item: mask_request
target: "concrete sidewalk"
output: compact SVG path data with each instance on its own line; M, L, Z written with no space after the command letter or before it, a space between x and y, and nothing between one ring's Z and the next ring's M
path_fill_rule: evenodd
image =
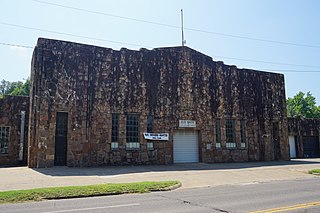
M320 178L319 176L310 175L306 172L311 169L320 168L320 159L300 159L298 160L275 162L261 162L229 163L207 164L200 163L194 164L178 164L170 165L130 166L83 168L78 168L58 167L39 169L30 169L26 167L22 167L0 168L0 191L20 189L26 189L57 186L86 185L104 183L121 183L147 181L178 180L182 182L182 187L187 188L237 184L250 184L258 182L265 182L277 180L286 180L306 178Z

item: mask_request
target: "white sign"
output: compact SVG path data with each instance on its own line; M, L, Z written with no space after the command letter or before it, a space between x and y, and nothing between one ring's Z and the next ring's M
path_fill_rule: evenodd
M179 120L179 127L188 127L193 128L191 127L196 127L196 121L194 120Z
M152 140L164 140L168 141L169 139L169 133L143 133L145 139Z

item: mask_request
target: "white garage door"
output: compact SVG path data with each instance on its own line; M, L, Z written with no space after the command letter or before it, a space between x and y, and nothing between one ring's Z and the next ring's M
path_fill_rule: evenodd
M289 136L289 140L290 154L290 158L296 158L296 151L295 140L294 136Z
M184 163L199 162L199 157L198 136L198 132L196 131L186 131L178 130L180 131L175 131L173 135L173 153L174 163Z

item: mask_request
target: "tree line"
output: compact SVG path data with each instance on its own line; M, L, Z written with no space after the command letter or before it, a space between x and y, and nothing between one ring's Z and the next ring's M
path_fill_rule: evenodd
M320 118L320 104L318 107L316 104L316 99L310 92L304 93L300 91L292 98L288 98L286 102L287 106L287 113L288 117L293 117L312 118Z
M320 118L320 104L318 107L316 104L316 99L310 92L304 93L300 91L294 97L290 98L288 98L286 102L287 106L287 116L290 117L316 118ZM30 80L29 78L24 81L23 83L22 81L10 82L3 79L0 84L0 98L1 98L5 95L18 95L29 96L30 90Z
M24 81L19 81L13 82L7 81L3 79L0 83L0 98L1 98L5 95L14 95L29 96L30 92L30 80L29 78Z

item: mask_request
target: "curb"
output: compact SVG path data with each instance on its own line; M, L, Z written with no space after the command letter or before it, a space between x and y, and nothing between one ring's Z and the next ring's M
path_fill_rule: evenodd
M118 192L114 193L98 194L83 196L80 195L78 196L60 197L56 198L46 198L43 200L55 200L66 199L83 198L91 197L108 196L118 195L129 194L138 194L135 192ZM182 186L181 182L178 183L172 186L161 189L148 190L150 191L148 192L154 192L167 191L171 191L176 189Z
M312 175L320 176L320 173L308 173Z
M172 186L161 189L150 190L151 192L164 191L171 191L179 188L183 185L181 184L183 183L179 182L178 183Z

